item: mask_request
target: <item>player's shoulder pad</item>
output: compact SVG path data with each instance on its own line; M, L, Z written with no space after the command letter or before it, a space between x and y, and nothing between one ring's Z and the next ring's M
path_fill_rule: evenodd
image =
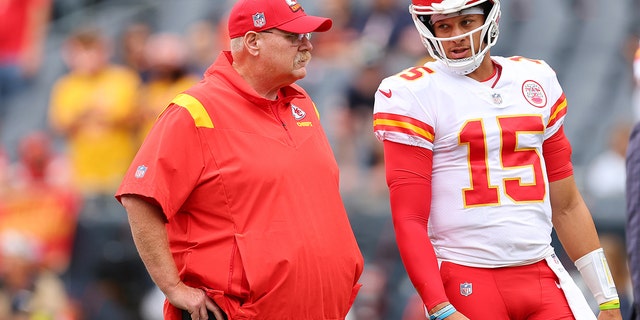
M425 90L434 83L436 76L436 69L426 66L418 66L407 68L382 80L375 95L376 100L399 101L409 101L415 98L415 93Z

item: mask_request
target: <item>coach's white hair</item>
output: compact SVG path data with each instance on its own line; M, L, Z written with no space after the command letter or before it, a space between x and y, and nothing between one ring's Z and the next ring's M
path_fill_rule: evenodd
M230 49L232 53L234 53L241 52L243 48L244 45L243 40L244 42L244 37L237 37L230 40Z

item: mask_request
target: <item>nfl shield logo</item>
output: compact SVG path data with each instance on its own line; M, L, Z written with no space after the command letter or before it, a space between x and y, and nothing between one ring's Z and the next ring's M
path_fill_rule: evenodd
M460 284L460 294L463 296L468 296L472 294L472 283L468 283L467 282Z
M263 12L261 12L254 14L252 17L253 23L256 28L260 28L264 26L266 24L266 20L265 16Z
M146 173L147 167L143 165L141 165L137 167L135 174L135 178L141 179L140 178L144 177L145 173Z

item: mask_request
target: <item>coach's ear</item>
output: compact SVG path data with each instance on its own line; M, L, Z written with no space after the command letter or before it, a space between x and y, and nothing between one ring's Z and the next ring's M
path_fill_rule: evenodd
M263 38L262 37L263 35L253 31L248 31L243 38L243 42L245 47L250 54L256 56L257 56L260 50L260 42Z

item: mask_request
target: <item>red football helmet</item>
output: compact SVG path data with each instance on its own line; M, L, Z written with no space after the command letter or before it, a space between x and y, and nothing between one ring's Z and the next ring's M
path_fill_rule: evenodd
M423 43L432 57L443 62L453 71L458 74L465 75L472 72L478 68L485 55L492 46L496 43L499 32L498 24L500 16L500 4L499 0L412 0L412 4L408 7L414 22L421 36ZM452 13L470 14L481 13L485 15L485 23L480 27L462 35L450 38L439 38L434 35L431 26L431 18L435 15L447 15ZM442 45L442 41L449 41L465 37L470 37L472 45L472 56L467 58L459 59L448 59ZM475 52L475 48L471 34L477 32L481 32L481 37L484 43L480 45L478 52ZM491 4L488 6L484 3Z

